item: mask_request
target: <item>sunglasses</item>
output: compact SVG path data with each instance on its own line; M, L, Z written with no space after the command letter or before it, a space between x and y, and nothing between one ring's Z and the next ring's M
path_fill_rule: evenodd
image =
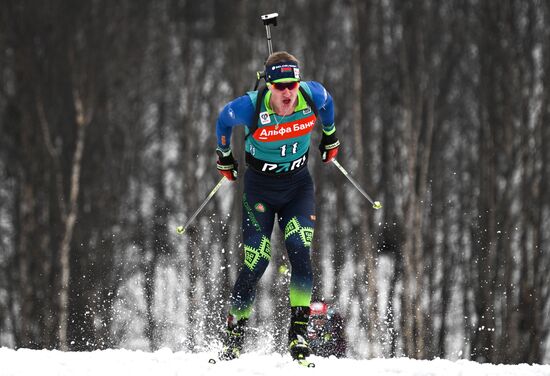
M298 81L294 81L292 82L288 82L272 83L272 85L275 89L280 91L284 91L285 89L292 90L296 89L299 85L299 83Z

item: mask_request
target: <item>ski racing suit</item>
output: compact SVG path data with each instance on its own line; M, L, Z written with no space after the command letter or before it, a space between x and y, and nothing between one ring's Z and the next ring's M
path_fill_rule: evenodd
M269 105L271 91L267 91L260 109L257 127L253 135L249 133L255 119L258 91L252 91L226 104L221 112L216 125L218 149L229 150L232 127L244 125L246 137L245 146L247 168L244 178L244 192L242 201L243 213L242 225L244 249L244 265L240 271L231 296L230 315L239 320L250 316L258 282L268 265L271 257L270 240L276 216L284 238L291 269L290 292L290 307L309 307L313 284L310 250L314 230L315 214L314 187L307 165L311 134L317 121L315 113L308 105L302 93L298 92L297 105L293 114L285 116L276 115ZM301 81L300 85L312 99L317 109L325 134L335 133L332 97L320 83L313 81Z

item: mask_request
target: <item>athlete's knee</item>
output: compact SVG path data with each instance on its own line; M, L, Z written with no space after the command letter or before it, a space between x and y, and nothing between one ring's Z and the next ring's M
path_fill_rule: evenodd
M298 256L302 257L304 256L308 256L310 251L310 245L306 243L298 236L292 235L285 239L285 246L289 255L289 257L292 261L293 256Z
M300 221L297 217L293 217L286 225L284 230L285 244L289 252L293 251L297 251L301 249L305 249L309 252L313 238L314 230L312 226L310 221Z
M247 268L252 271L256 273L260 272L261 274L266 269L271 257L271 249L270 240L264 235L260 235L249 239L248 238L244 245L244 263Z

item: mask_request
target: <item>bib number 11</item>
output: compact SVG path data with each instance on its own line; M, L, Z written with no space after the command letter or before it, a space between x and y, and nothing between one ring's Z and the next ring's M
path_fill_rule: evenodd
M280 147L281 156L284 157L287 155L287 149L290 149L290 152L292 154L296 154L298 150L298 142L296 142L290 145L281 145L283 146ZM290 148L288 147L290 146Z

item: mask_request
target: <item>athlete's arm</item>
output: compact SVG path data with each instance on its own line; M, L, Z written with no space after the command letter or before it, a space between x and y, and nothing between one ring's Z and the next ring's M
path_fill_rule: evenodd
M252 123L255 109L248 95L244 95L237 98L227 104L221 111L216 123L217 145L218 149L225 150L230 149L231 136L233 127L241 125L248 125Z
M323 126L323 131L321 141L319 147L322 159L325 163L332 161L337 156L340 143L336 135L336 131L334 123L334 109L332 97L324 87L319 82L312 82L308 83L312 94L312 99L317 107L319 115L321 118Z
M313 81L307 82L308 86L311 90L312 98L316 106L323 125L323 129L324 133L330 134L334 132L334 109L332 96L330 94L319 82Z

